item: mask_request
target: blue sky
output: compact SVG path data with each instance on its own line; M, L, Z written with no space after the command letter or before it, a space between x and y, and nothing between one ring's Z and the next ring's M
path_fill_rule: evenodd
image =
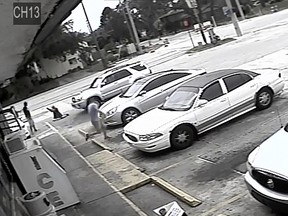
M90 21L93 30L94 30L98 28L100 24L100 17L103 10L106 6L113 8L115 8L119 2L119 0L83 0L84 5ZM88 30L84 13L81 4L79 4L72 12L72 13L67 20L72 19L74 20L74 30L77 31L88 32Z

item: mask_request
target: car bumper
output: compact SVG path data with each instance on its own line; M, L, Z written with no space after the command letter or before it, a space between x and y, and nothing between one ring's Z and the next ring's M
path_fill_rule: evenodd
M130 139L126 134L133 135L132 134L128 132L126 133L124 131L123 135L122 135L124 140L131 146L139 150L146 152L156 152L165 149L170 148L170 146L169 135L164 135L155 139L148 141L139 141L135 142ZM140 136L135 136L135 135L133 136L138 137Z
M248 171L245 175L245 181L248 189L251 195L257 200L263 204L271 208L281 212L288 212L288 194L281 194L268 189L259 184L256 180L253 179L253 178Z
M86 101L79 101L77 102L72 102L71 104L73 108L78 109L86 109Z
M107 116L105 120L105 124L109 126L121 125L122 124L121 113L115 112L117 113L112 114L114 115L108 116Z

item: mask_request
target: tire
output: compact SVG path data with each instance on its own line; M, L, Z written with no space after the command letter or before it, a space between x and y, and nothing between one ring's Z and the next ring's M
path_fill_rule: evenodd
M133 108L129 108L125 109L122 113L122 116L121 116L123 124L125 125L127 124L136 118L141 114L137 109Z
M186 125L180 125L173 130L170 137L170 143L172 148L176 150L184 149L192 145L193 142L196 136L196 135L193 129L190 127Z
M256 98L256 106L258 110L262 110L267 108L270 107L273 101L273 92L268 88L264 88L262 89L257 93Z

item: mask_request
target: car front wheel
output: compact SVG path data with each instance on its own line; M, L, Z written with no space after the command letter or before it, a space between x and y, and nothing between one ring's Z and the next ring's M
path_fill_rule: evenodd
M136 118L140 115L140 113L137 109L133 108L129 108L125 110L124 110L122 114L122 121L125 126L127 124Z
M186 125L182 125L177 127L172 131L170 138L171 147L174 149L178 150L187 148L188 147L193 143L195 136L195 134L192 128Z
M257 93L256 100L256 105L257 109L262 110L267 108L270 107L273 101L273 94L271 90L267 88L265 88L261 90Z

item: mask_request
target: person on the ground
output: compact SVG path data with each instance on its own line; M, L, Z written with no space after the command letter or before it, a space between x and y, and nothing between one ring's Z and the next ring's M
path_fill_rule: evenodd
M54 121L56 119L61 119L67 116L68 116L68 114L64 114L64 115L60 112L58 108L54 106L50 107L52 108L47 108L49 111L53 113L53 117Z
M99 102L93 99L90 99L89 104L87 109L89 114L91 123L94 127L96 130L96 131L89 134L88 132L85 136L86 141L92 136L93 136L102 132L104 136L104 139L108 139L111 137L107 136L105 121L105 119L106 117L104 113L99 110Z
M32 118L31 114L28 108L28 103L26 102L24 102L23 112L28 122L30 127L31 133L33 133L33 129L35 133L37 130L33 119Z

